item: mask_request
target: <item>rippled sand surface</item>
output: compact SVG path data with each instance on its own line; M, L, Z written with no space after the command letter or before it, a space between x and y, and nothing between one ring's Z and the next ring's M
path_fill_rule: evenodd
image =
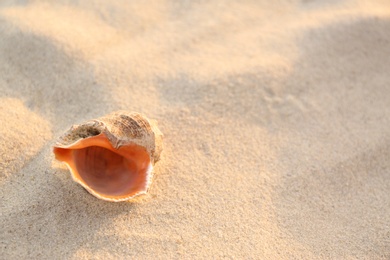
M386 0L298 1L126 1L19 1L5 0L0 5L0 258L9 259L338 259L390 259L390 2ZM119 109L137 111L157 120L165 137L162 158L156 165L152 186L148 194L130 202L112 203L98 200L74 182L65 166L54 160L52 149L55 139L73 124L104 115Z

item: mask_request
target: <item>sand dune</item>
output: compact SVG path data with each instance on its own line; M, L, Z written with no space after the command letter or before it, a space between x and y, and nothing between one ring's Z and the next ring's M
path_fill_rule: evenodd
M125 259L129 258L196 259L212 258L265 259L390 259L390 3L386 1L228 1L196 2L158 1L151 3L120 1L56 1L9 1L0 2L0 171L0 259ZM137 111L157 120L165 136L162 160L156 164L154 179L149 193L130 202L112 203L98 200L73 182L65 166L53 159L52 148L55 141L69 126L120 109Z

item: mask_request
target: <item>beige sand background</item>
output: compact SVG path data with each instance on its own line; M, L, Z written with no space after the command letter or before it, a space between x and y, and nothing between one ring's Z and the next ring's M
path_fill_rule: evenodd
M0 7L0 259L7 259L250 259L390 259L390 1L318 1L150 1L54 1L2 0ZM113 203L98 200L72 181L65 166L55 161L52 152L53 141L73 124L109 113L119 109L141 112L158 120L165 137L165 148L161 161L156 165L153 183L149 193L131 202Z

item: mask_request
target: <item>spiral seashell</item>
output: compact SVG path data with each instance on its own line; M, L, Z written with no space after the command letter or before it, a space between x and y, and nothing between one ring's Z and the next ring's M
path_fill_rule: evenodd
M57 160L65 162L69 169L74 180L85 188L90 193L100 199L117 202L128 200L138 195L146 193L151 182L153 165L159 160L162 149L162 134L158 128L156 121L148 119L139 113L122 111L118 111L100 118L88 121L80 125L74 125L63 135L59 139L55 146L53 151Z

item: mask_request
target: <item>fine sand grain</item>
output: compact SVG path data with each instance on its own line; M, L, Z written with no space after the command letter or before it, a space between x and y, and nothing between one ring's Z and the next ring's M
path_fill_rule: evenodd
M4 0L0 5L0 259L350 259L390 259L390 4L389 0L292 1L155 1L148 3L141 1L20 1ZM165 136L162 160L156 164L154 179L149 193L130 202L112 203L96 199L74 182L65 166L54 160L52 149L55 139L73 124L119 110L137 111L157 120Z

